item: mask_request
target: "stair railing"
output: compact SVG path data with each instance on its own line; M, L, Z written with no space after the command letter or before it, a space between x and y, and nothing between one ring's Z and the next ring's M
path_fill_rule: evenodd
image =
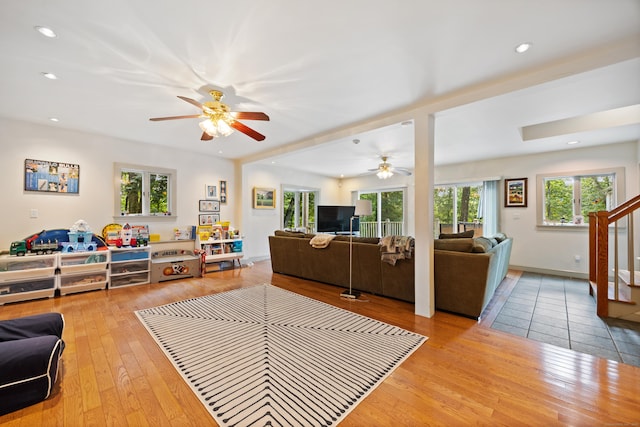
M634 240L633 213L640 208L640 194L610 211L601 211L589 213L589 269L590 291L592 295L595 287L597 315L601 317L608 317L609 289L609 225L614 223L614 276L613 300L619 300L619 269L618 262L619 256L618 243L618 225L622 220L627 219L627 263L630 274L631 285L635 285Z

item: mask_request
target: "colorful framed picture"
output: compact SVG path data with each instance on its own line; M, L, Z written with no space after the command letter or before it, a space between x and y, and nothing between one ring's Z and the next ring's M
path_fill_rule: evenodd
M217 189L216 185L207 184L205 187L205 198L208 199L216 199L217 197Z
M518 178L516 179L505 179L505 207L527 207L528 178Z
M199 200L199 211L202 212L220 212L220 201L218 200Z
M227 203L227 181L222 181L222 179L219 183L220 191L220 203L225 204Z
M200 226L209 225L213 225L219 222L220 222L220 214L200 214L198 223Z
M254 187L253 192L253 209L275 209L276 205L276 190L273 188L264 188Z
M80 166L76 164L29 159L25 159L24 168L24 190L29 191L55 193L79 194L79 180Z

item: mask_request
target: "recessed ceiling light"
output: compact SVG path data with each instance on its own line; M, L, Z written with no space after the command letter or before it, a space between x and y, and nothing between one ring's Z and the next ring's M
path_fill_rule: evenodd
M59 119L55 117L50 117L49 120L53 122L59 122Z
M515 47L515 51L518 53L523 53L527 51L531 48L532 44L528 42L527 42L519 44Z
M34 28L40 33L44 36L49 38L53 38L57 37L57 35L51 28L43 26L35 26Z
M567 142L567 145L573 145L578 144L581 142L577 140L574 140L572 141Z
M55 74L47 72L43 72L41 73L45 78L53 80L57 79L57 76Z

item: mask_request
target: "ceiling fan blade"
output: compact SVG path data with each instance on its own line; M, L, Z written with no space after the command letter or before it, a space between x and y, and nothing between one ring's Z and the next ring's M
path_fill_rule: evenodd
M263 141L265 138L265 136L237 121L233 121L230 125L232 127L237 130L258 141Z
M199 114L194 114L192 115L173 116L167 117L163 117L151 118L148 120L153 121L159 121L170 120L181 119L194 118L198 118L202 116Z
M409 176L413 174L408 170L403 168L394 168L391 170L395 173L397 173L402 175Z
M201 140L204 141L212 140L213 138L214 137L210 135L205 132L204 131L201 137Z
M187 97L181 96L178 95L177 97L197 107L201 109L205 109L204 108L203 104L202 104L197 101Z
M233 112L229 113L236 119L245 120L259 120L268 121L270 120L269 116L262 112Z

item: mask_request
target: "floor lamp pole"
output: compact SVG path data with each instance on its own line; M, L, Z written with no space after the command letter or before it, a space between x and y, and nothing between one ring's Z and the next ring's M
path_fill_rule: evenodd
M352 286L353 255L353 220L360 216L371 215L372 205L370 200L357 200L354 212L350 219L350 228L349 251L349 289L342 292L341 297L356 299L360 296L360 291L353 291Z
M349 251L349 289L342 292L341 296L347 298L356 299L360 296L360 292L352 290L352 264L353 253L352 255L353 249L353 221L356 217L355 215L350 217L350 228Z

